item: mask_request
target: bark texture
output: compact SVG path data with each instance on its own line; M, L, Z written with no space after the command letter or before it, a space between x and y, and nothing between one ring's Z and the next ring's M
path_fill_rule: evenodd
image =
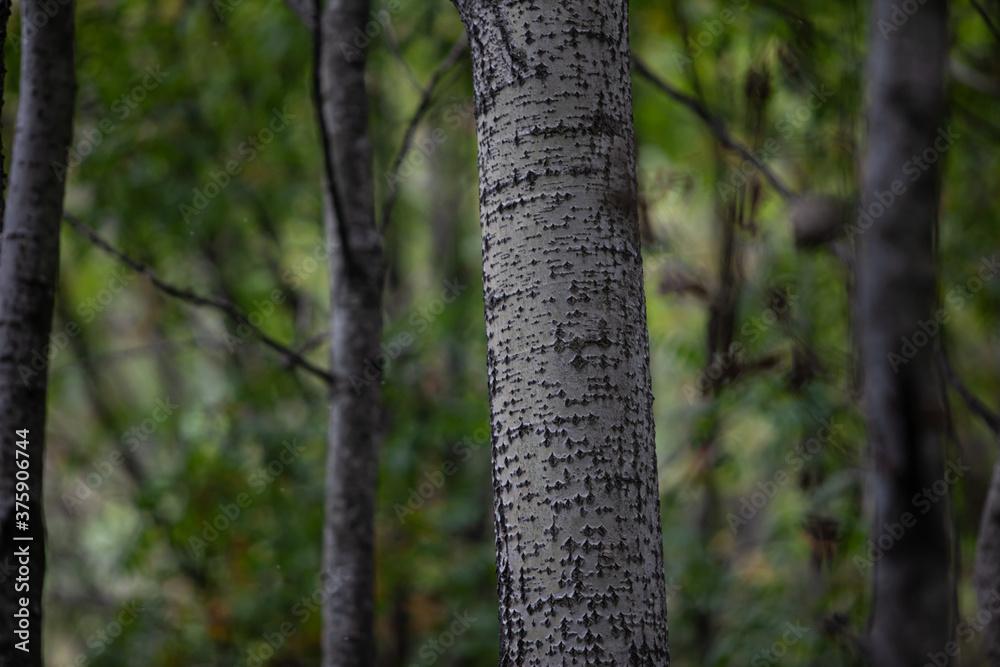
M57 177L54 165L65 163L71 138L75 91L73 2L45 3L35 0L24 0L21 5L23 30L20 92L0 264L0 565L10 564L16 571L23 563L14 550L29 544L28 575L29 590L15 592L15 577L8 577L2 584L0 599L0 665L7 667L42 667L42 595L45 559L42 490L45 436L47 373L47 347L51 326L59 257L59 235L65 184ZM29 477L28 482L29 530L16 529L14 511L16 430L28 430ZM27 653L15 648L14 615L21 597L28 597L30 634ZM34 538L29 542L13 542L14 536Z
M505 1L470 0L457 2L471 41L479 151L480 192L493 461L501 665L668 665L666 606L646 322L636 198L635 150L631 109L627 8L625 0L563 0Z
M382 325L382 246L375 222L367 97L364 80L365 52L354 47L355 31L370 21L368 0L331 0L315 13L322 18L313 31L319 46L317 67L325 166L324 217L330 260L330 365L334 380L330 402L323 563L328 595L323 608L323 667L360 667L374 664L375 654L372 625L374 586L374 509L376 488L380 406L380 383L363 381L365 360L375 360L380 352Z
M1000 667L1000 459L994 468L990 486L983 511L978 539L974 576L974 583L980 609L986 609L991 615L982 632L984 647L988 656L990 667Z
M906 363L894 362L890 355L900 355L903 338L920 331L919 322L931 320L935 301L934 241L939 201L939 158L914 180L907 166L937 141L940 131L946 129L944 84L947 55L947 8L945 0L926 0L900 27L893 0L874 1L869 62L868 144L863 168L862 205L874 221L860 236L859 289L859 337L864 365L865 409L874 464L875 519L871 539L877 544L892 543L875 563L869 648L869 662L880 667L923 665L931 654L943 654L950 635L949 550L944 498L923 506L916 497L945 479L942 450L945 422L930 344ZM905 528L907 514L916 524Z
M2 146L2 141L0 141L0 248L2 248L2 234L5 215L5 206L6 200L5 193L7 184ZM11 0L0 0L0 44L7 44L8 26L11 10ZM6 49L0 49L0 130L2 130L3 91L5 86L6 72Z

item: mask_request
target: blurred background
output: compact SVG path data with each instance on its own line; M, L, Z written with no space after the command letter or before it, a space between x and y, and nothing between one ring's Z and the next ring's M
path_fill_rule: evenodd
M758 169L720 141L718 127L757 153L790 190L855 198L864 132L864 66L869 6L854 0L632 0L632 49L647 70L703 105L718 121L716 129L638 72L633 85L672 659L674 665L855 665L850 638L865 629L872 561L865 494L866 459L849 301L852 282L850 242L796 250L787 204ZM63 228L60 282L51 347L46 504L50 545L45 644L51 666L311 666L319 660L326 386L262 345L258 336L221 313L171 298L67 225ZM78 89L75 143L68 166L67 210L173 285L235 302L271 336L326 367L327 275L321 217L321 154L310 94L311 36L282 0L78 0ZM383 359L360 381L381 383L385 404L377 515L377 636L380 665L486 665L497 661L497 616L474 116L468 54L440 78L397 174L392 165L431 77L464 30L447 0L375 2L370 30L347 48L366 47L377 202L397 197L385 235L388 266ZM955 374L989 406L998 405L1000 278L969 282L997 250L1000 125L1000 42L978 9L1000 21L1000 2L962 2L952 6L951 119L954 141L946 152L938 251L942 304L951 319L932 341L946 351ZM942 384L951 418L945 459L971 465L948 497L955 538L956 623L976 609L969 581L979 517L995 453L996 436L953 389ZM17 97L20 39L9 38L2 142L11 147ZM978 638L962 651L967 664L977 664ZM9 33L21 32L16 1Z

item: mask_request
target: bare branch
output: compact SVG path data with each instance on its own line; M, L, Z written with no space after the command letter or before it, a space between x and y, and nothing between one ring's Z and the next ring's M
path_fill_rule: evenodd
M443 77L458 61L464 53L467 47L467 38L464 34L454 43L449 53L433 73L427 87L424 91L418 106L406 129L400 149L390 168L390 181L392 185L382 207L379 228L380 232L384 232L390 220L393 207L398 194L396 183L402 164L410 148L417 127L430 108L433 95L436 87Z
M182 300L197 306L210 307L226 313L238 322L249 327L259 336L262 343L284 356L290 365L297 366L332 385L335 381L331 374L306 360L301 355L272 338L250 322L238 306L227 300L203 296L167 283L157 277L151 268L116 249L98 235L88 226L73 215L64 214L64 218L77 231L103 250L148 278L153 286L172 297Z
M639 59L633 55L632 60L633 66L636 72L644 77L664 93L688 108L704 122L719 141L722 146L738 154L758 169L771 184L780 196L785 199L790 199L796 194L787 185L748 148L732 136L722 121L697 99L684 93L663 80L654 73Z
M986 11L984 7L976 0L970 0L972 5L986 23L990 31L999 42L1000 40L1000 30Z
M936 354L942 372L946 380L961 397L970 411L980 417L994 434L1000 434L1000 416L992 410L974 394L953 369L947 356L940 348Z
M423 92L423 89L406 60L402 53L401 48L396 37L394 28L390 21L385 27L385 34L387 46L394 57L399 63L407 80L414 89L418 92Z
M330 336L330 332L327 328L310 337L299 346L295 351L300 355L305 354L319 347L324 343L328 341ZM283 368L289 368L292 366L287 361L283 363Z

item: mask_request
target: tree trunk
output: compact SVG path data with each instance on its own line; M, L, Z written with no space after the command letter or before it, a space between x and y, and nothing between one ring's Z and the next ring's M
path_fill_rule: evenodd
M321 18L314 30L319 46L317 68L326 177L324 191L324 216L330 259L330 365L334 381L330 402L323 565L328 595L324 604L323 667L360 667L374 664L373 617L374 575L374 510L377 478L378 426L380 419L380 383L364 379L366 359L376 363L380 350L382 327L382 250L374 215L364 51L354 47L355 31L370 21L368 0L332 0L316 12Z
M2 248L2 236L5 213L5 202L6 178L2 145L0 140L0 248ZM0 0L0 44L6 45L8 34L8 25L11 12L11 0ZM5 86L6 72L6 59L5 55L6 49L0 49L0 130L2 130L3 91Z
M631 105L626 1L537 0L531 3L456 0L471 41L479 151L480 193L493 459L501 665L585 664L604 665L668 665L665 589L646 321L636 197L635 151Z
M988 656L990 667L1000 667L1000 612L1000 572L1000 458L995 465L986 501L983 509L977 547L974 575L974 583L980 609L985 609L990 612L990 617L982 630L984 647Z
M21 4L23 29L20 94L0 263L0 473L0 564L12 566L17 575L6 579L0 599L0 665L7 667L42 667L42 601L45 555L42 494L47 378L47 346L50 333L59 260L59 235L65 186L54 167L65 163L71 138L75 90L73 2L53 3L25 0ZM23 600L27 602L28 642L17 646L25 637L14 635L25 624L16 616ZM27 505L27 517L16 515ZM27 482L21 489L14 488L19 480ZM15 508L15 489L20 505ZM28 464L26 473L18 467Z
M935 301L934 242L939 202L940 156L914 179L914 157L934 148L940 132L946 129L944 87L947 50L946 1L926 0L900 27L894 0L876 0L872 20L869 76L868 143L863 172L862 205L871 222L861 220L850 236L860 235L859 290L859 330L864 372L866 417L874 463L875 518L871 539L883 554L875 559L870 637L867 645L871 664L881 667L923 665L931 654L943 654L950 635L949 547L946 526L946 498L918 500L918 496L945 480L942 445L945 422L930 343L909 360L901 356L902 340L921 330L920 323L932 320Z

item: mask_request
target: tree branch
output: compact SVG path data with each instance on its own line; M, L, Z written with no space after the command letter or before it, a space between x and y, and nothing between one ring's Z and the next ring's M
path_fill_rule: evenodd
M296 350L297 353L301 355L313 350L319 347L330 339L330 329L325 329L315 334L302 343ZM282 364L283 368L290 368L291 364L287 361Z
M417 127L430 108L433 95L436 87L444 76L457 62L464 53L468 45L465 33L455 41L449 53L432 74L430 81L424 90L419 104L406 129L400 149L390 168L390 179L391 187L382 207L379 231L384 233L390 220L393 207L398 194L398 188L396 182L403 162L410 148Z
M1000 30L986 11L984 7L976 0L969 0L974 8L981 16L987 25L990 31L999 42L1000 40Z
M1000 434L1000 416L992 410L974 394L953 369L947 356L943 350L937 349L936 355L943 374L946 380L965 402L970 411L981 418L994 434Z
M328 372L316 366L291 349L272 338L250 322L238 306L227 300L203 296L167 283L157 277L151 268L116 249L98 235L87 225L71 214L64 214L64 219L77 231L103 250L148 278L153 286L170 296L197 306L210 307L226 313L238 322L251 328L260 338L262 343L284 356L290 365L297 366L319 378L328 384L334 384L334 377Z
M633 55L632 60L634 70L667 95L688 108L703 121L717 138L722 146L738 154L758 169L782 198L787 200L795 197L795 192L782 182L780 178L748 148L732 136L722 121L710 111L698 100L693 97L682 92L660 78L647 67L639 58Z
M401 48L395 34L395 31L391 22L388 22L385 27L385 33L386 43L391 53L400 65L407 80L414 89L418 92L422 92L423 89L403 55Z

